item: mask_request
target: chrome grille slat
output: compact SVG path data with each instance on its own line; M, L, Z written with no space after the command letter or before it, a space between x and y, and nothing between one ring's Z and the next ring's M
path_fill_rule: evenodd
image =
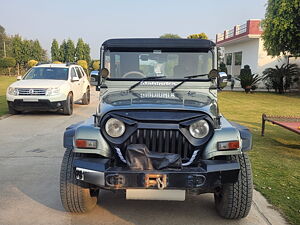
M23 96L45 96L46 94L46 89L38 88L18 88L17 91L18 91L18 95Z

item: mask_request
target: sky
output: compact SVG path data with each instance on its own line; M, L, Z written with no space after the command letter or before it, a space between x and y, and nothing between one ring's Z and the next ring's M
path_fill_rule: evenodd
M6 29L6 33L10 35L19 34L26 39L38 39L44 49L48 50L48 56L50 53L51 43L54 37L61 43L63 39L72 39L76 45L77 38L82 38L91 46L91 55L93 59L98 59L100 46L106 39L115 38L146 37L158 37L165 33L174 33L184 37L190 34L205 32L211 40L215 40L215 35L222 32L226 29L232 29L234 25L243 24L249 19L260 19L264 18L266 4L267 0L164 0L84 0L53 0L49 1L35 0L0 0L0 24Z

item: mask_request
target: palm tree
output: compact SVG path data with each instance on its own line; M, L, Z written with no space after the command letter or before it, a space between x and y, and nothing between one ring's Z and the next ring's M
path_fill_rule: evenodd
M270 81L277 94L277 92L280 94L284 94L286 91L291 85L293 81L293 79L300 75L300 70L296 64L284 64L280 66L276 65L275 68L268 68L263 71L263 80L266 81Z

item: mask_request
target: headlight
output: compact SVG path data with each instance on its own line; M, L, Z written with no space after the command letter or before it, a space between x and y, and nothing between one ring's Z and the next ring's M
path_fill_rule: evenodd
M48 88L46 91L46 95L49 96L58 95L60 93L60 89L58 88Z
M202 138L208 135L209 131L209 125L207 121L202 119L203 120L200 120L190 125L189 130L190 134L195 138Z
M115 138L119 137L123 135L125 131L125 124L121 121L117 119L113 118L111 118L106 122L105 126L105 130L108 135Z
M18 95L18 90L16 88L10 87L8 89L8 94L11 95Z

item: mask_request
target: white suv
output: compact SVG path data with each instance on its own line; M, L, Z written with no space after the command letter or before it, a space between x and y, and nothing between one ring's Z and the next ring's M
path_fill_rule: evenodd
M32 68L18 81L10 85L7 90L6 96L10 114L16 114L22 111L34 110L51 111L57 111L62 110L63 114L67 115L71 115L73 111L73 102L81 100L84 105L90 104L90 84L87 76L81 66L70 64L42 64Z

